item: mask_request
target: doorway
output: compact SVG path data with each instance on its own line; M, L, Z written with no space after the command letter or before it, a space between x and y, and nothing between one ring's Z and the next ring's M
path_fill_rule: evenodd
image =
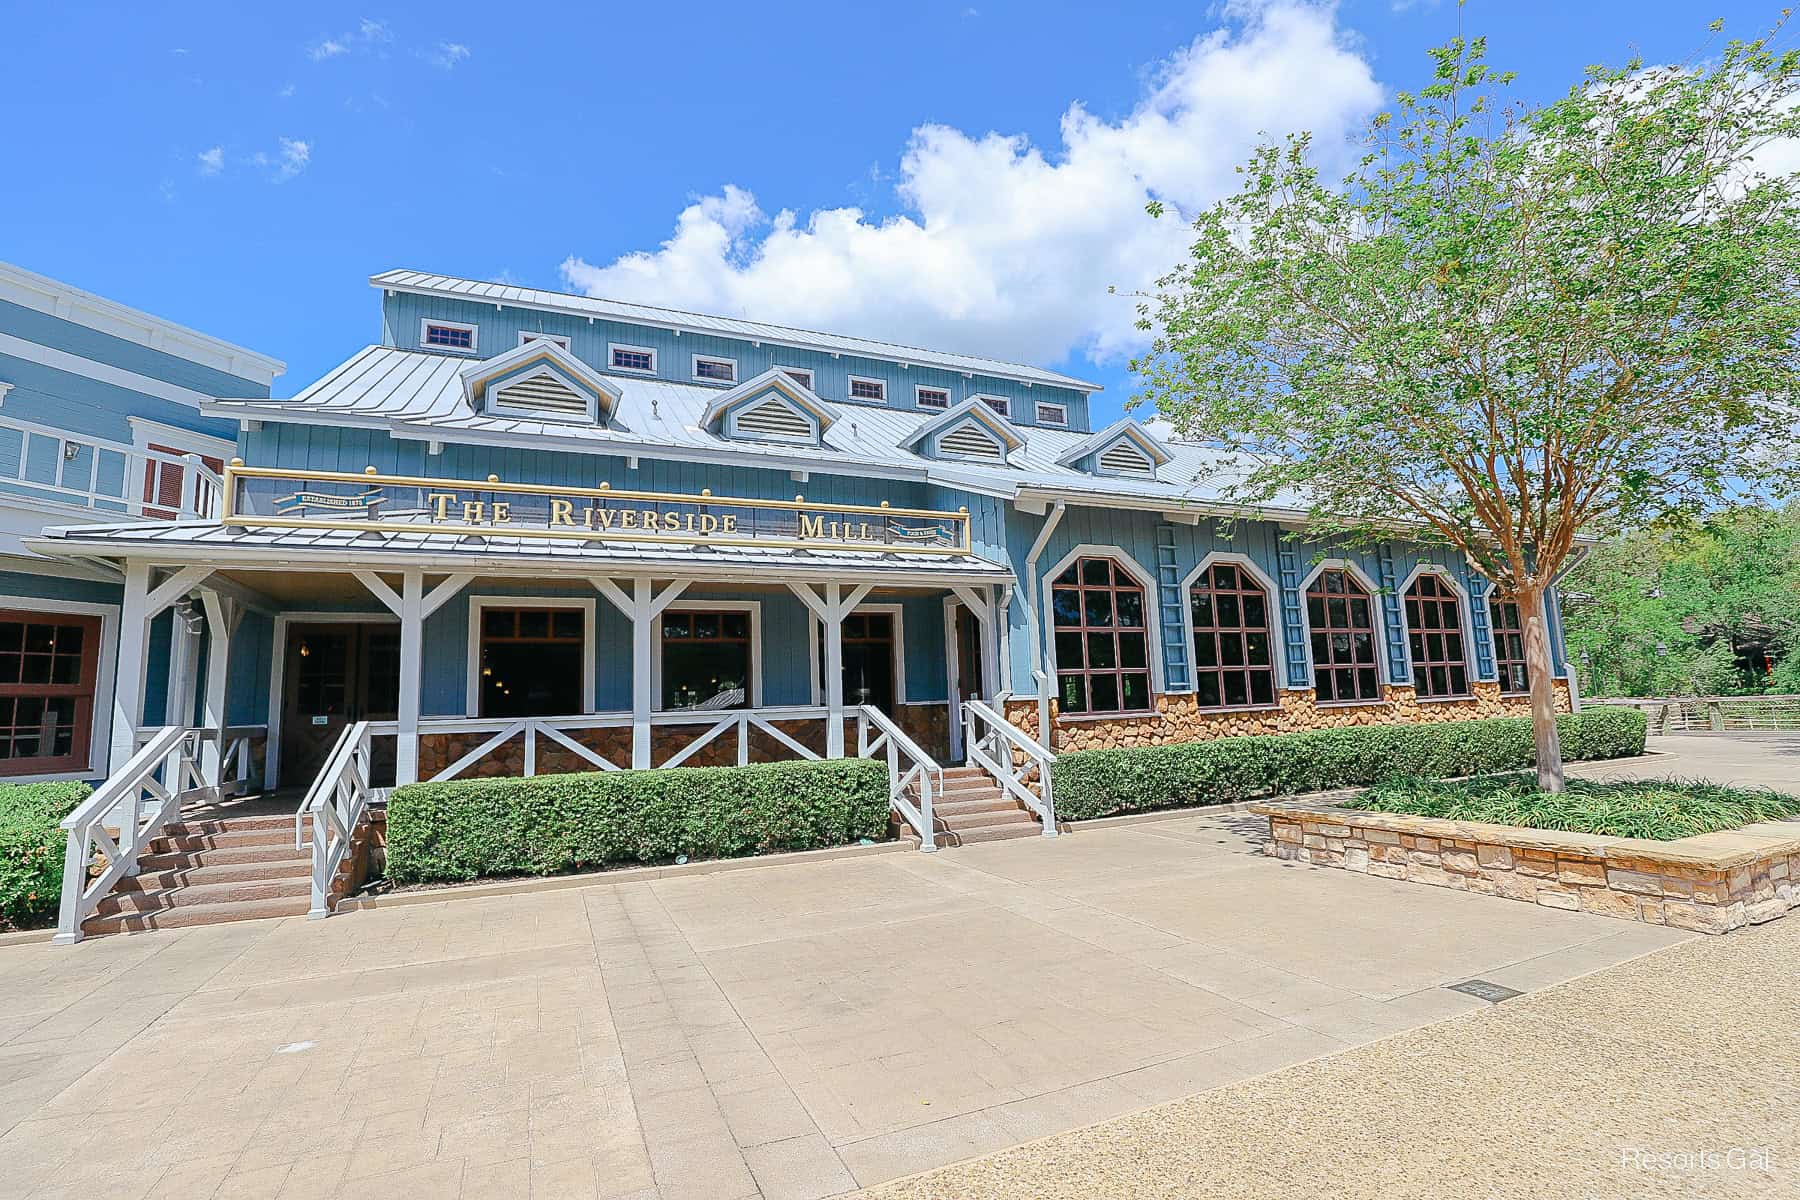
M357 721L391 721L398 718L399 630L396 623L295 623L289 627L284 654L280 772L286 785L306 787L317 775L345 727ZM394 747L391 737L373 739L373 783L381 787L392 782Z
M959 763L964 761L962 707L963 701L986 698L984 655L981 626L974 613L964 604L952 601L948 607L948 629L951 643L948 656L950 669L950 727L952 758Z

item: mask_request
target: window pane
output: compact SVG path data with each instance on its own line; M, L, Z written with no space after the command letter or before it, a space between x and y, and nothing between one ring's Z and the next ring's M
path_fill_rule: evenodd
M1245 643L1246 661L1253 666L1271 666L1271 647L1268 634L1260 632L1245 634Z
M685 638L691 635L691 620L686 614L670 613L665 613L663 620L663 635L665 639L676 638Z
M1150 709L1150 694L1147 674L1128 673L1122 676L1123 694L1123 708L1127 711L1144 711Z
M527 638L544 638L548 636L550 625L550 614L548 610L540 609L524 609L519 611L519 636Z
M1245 660L1243 634L1233 632L1218 634L1220 659L1223 664L1229 666L1242 666Z
M1089 633L1087 637L1087 664L1089 668L1112 668L1118 665L1115 658L1115 643L1113 635L1109 633Z
M1255 628L1264 628L1268 625L1264 598L1258 593L1243 596L1243 622L1246 627Z
M1202 593L1195 593L1191 600L1192 619L1195 630L1210 628L1215 624L1214 620L1211 597Z
M1110 627L1113 623L1112 593L1107 591L1088 591L1084 594L1085 614L1085 623L1090 626L1101 627Z
M1220 628L1235 628L1242 624L1238 596L1231 594L1222 594L1215 597L1215 607Z
M1132 628L1140 628L1144 627L1143 598L1141 592L1133 590L1117 592L1118 623L1123 627Z
M1241 671L1230 671L1223 674L1225 702L1228 706L1244 706L1248 701L1248 686L1245 673Z
M1085 663L1083 634L1077 632L1058 631L1055 636L1055 660L1059 667L1066 669L1082 667Z
M721 614L721 630L722 636L737 639L744 639L749 637L749 614L742 612Z
M1220 589L1232 589L1238 587L1238 578L1237 567L1233 564L1222 563L1214 565L1211 569L1213 587Z
M1113 712L1120 711L1118 677L1111 674L1098 674L1089 676L1091 703L1091 712Z
M516 614L514 610L489 608L484 610L482 631L485 636L510 636L514 633Z
M1208 633L1196 634L1195 645L1195 661L1198 666L1213 666L1217 664L1217 641L1215 635Z
M1089 585L1107 586L1111 582L1112 572L1111 560L1106 559L1085 559L1081 561L1082 581Z
M1054 582L1058 585L1074 586L1079 582L1078 573L1078 565L1072 563Z
M1147 666L1147 635L1143 633L1121 632L1118 636L1120 666L1126 668L1142 668Z
M1053 593L1054 624L1068 626L1079 625L1081 621L1081 612L1080 593L1074 590L1058 588Z
M562 639L573 639L582 637L582 613L572 610L556 610L553 614L553 636Z
M1214 672L1204 672L1197 677L1197 703L1202 707L1218 707L1221 703L1221 694L1218 674Z
M1065 713L1084 713L1088 711L1086 700L1085 683L1086 676L1078 674L1065 674L1060 676L1061 691L1060 710Z
M1362 668L1357 671L1358 684L1360 689L1359 698L1368 699L1377 699L1379 695L1379 686L1376 672L1374 668Z
M1257 704L1273 704L1273 690L1272 677L1269 672L1252 672L1250 679L1251 683L1252 701Z
M720 629L719 613L699 612L692 615L693 627L693 636L697 639L715 639L719 637Z

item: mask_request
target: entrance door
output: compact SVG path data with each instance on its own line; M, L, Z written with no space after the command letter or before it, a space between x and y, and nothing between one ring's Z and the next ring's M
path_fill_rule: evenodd
M315 778L346 725L362 720L382 721L397 719L399 628L389 623L307 624L290 625L285 653L280 771L284 784L305 787ZM374 741L374 782L380 783L392 775L393 739L381 738Z
M962 731L962 702L985 697L981 625L971 610L961 603L953 605L951 627L955 643L954 650L955 676L950 719L953 755L959 762L964 759Z

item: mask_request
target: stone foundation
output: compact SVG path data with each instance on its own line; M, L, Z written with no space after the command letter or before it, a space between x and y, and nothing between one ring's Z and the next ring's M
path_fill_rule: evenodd
M1183 743L1230 736L1276 734L1376 724L1442 722L1506 716L1529 716L1529 699L1522 696L1502 696L1497 683L1475 682L1471 699L1420 702L1411 686L1384 686L1381 701L1354 705L1320 705L1312 689L1278 691L1278 704L1268 708L1225 710L1199 708L1192 693L1157 696L1155 714L1103 718L1061 717L1052 700L1052 749L1058 752ZM1008 721L1035 739L1037 732L1037 705L1035 699L1013 699L1004 706ZM1555 684L1558 712L1571 711L1566 686L1560 679Z
M1781 822L1666 842L1357 811L1325 803L1273 802L1252 805L1249 811L1268 817L1271 831L1263 851L1273 857L1588 913L1715 934L1776 919L1800 904L1800 828Z

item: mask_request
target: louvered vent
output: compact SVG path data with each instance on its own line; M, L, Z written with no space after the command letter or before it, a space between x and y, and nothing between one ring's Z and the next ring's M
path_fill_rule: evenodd
M972 424L965 424L942 436L938 444L940 452L964 457L995 461L1003 461L1004 453L998 441Z
M808 418L779 400L770 399L740 411L735 418L735 430L741 434L795 440L812 440L814 436L813 424Z
M1153 473L1153 463L1137 446L1128 441L1120 441L1105 450L1098 458L1098 464L1103 470L1118 474L1147 475Z
M494 392L494 402L509 409L534 412L563 419L587 417L589 402L585 396L558 380L548 376L540 375L503 385Z

